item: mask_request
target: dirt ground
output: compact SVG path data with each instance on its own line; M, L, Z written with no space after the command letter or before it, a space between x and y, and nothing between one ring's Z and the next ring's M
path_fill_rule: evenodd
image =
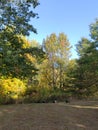
M50 103L44 104L46 103L40 104L29 104L11 105L5 105L0 106L0 130L98 130L98 101L73 101L70 103Z

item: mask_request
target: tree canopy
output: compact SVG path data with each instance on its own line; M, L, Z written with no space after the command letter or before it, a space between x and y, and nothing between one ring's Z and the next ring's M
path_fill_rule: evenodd
M1 62L0 71L1 75L16 77L22 78L23 76L23 78L28 77L32 77L32 76L37 74L37 69L35 65L35 64L37 61L37 59L39 63L40 57L42 57L43 53L41 49L42 48L36 48L38 47L33 48L30 43L25 37L21 35L13 34L13 32L12 28L6 28L6 29L1 32L3 33L0 33L0 40L1 38L0 45L1 49L0 52L0 56Z
M46 38L43 42L43 50L45 51L47 58L47 62L45 62L46 64L46 69L44 70L48 72L45 72L49 74L50 75L45 74L47 75L47 79L49 83L47 83L51 85L49 86L56 87L54 86L63 87L64 79L64 71L66 71L68 65L70 54L70 49L71 47L67 37L64 33L60 33L58 36L54 33L52 34ZM47 68L47 66L48 66L50 67Z
M86 38L82 38L81 41L78 42L77 47L78 55L79 53L80 57L77 61L78 65L76 73L77 77L76 75L76 85L81 94L86 94L86 96L92 95L93 94L97 92L98 90L98 47L97 49L98 45L98 20L96 20L95 23L91 24L90 27L90 33L91 39L89 40Z
M38 0L25 0L21 1L21 0L20 1L12 0L7 1L5 0L0 0L0 31L1 31L7 27L5 26L12 27L13 29L15 30L13 30L15 34L29 35L30 31L35 32L33 33L37 33L36 29L33 27L34 26L30 24L31 17L32 18L37 18L38 16L38 14L33 11L39 4Z
M30 23L31 18L37 18L38 14L32 11L39 5L38 0L10 0L6 1L2 0L0 2L0 103L12 103L22 99L25 102L54 102L54 100L63 101L69 97L85 98L90 97L98 97L98 19L88 27L90 27L90 38L86 38L84 37L80 39L76 45L77 52L79 57L76 59L71 59L71 48L72 48L67 36L63 33L58 33L60 34L53 33L48 36L44 39L42 44L38 43L37 40L31 40L31 41L26 38L30 33L30 31L37 33L36 29Z

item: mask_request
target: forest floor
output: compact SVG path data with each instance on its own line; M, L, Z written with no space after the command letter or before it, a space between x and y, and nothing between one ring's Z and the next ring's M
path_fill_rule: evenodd
M69 103L52 103L34 104L25 104L7 105L1 105L0 108L0 130L98 130L98 101L73 101Z

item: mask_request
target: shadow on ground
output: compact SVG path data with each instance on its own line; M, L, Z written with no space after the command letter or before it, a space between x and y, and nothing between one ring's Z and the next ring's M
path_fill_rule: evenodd
M40 104L28 104L14 105L10 105L0 106L0 130L98 130L98 102L79 101L77 102L71 102L70 104L62 103L50 103L44 104L46 103Z

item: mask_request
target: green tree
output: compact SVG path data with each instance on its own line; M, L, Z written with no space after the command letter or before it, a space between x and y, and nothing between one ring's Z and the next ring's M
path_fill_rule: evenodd
M0 45L0 49L1 47L0 54L0 72L2 76L9 76L21 78L30 78L35 75L37 74L38 69L36 67L37 60L39 62L40 57L44 54L43 53L41 49L37 48L32 48L29 41L23 36L21 35L14 35L13 33L13 29L11 28L7 28L1 32L0 33L0 40L1 38Z
M86 39L81 39L81 42L80 40L77 46L78 53L80 56L80 57L77 61L78 65L76 73L76 83L78 94L79 92L81 96L83 95L84 97L84 95L88 96L92 95L97 92L98 92L98 86L97 88L98 84L98 47L97 49L98 43L98 20L96 20L96 22L90 25L90 32L91 40L89 40L85 38Z
M96 42L98 41L98 19L96 19L94 23L90 24L90 33L91 39L95 41ZM98 46L98 43L95 44L97 44Z
M5 26L12 27L15 34L18 34L29 35L30 31L33 31L35 33L37 32L35 28L34 29L33 25L31 25L29 21L31 20L31 18L39 17L38 16L38 14L33 12L33 10L38 4L39 6L39 4L38 0L26 0L20 1L22 0L18 1L20 0L16 1L17 0L11 0L5 1L7 0L1 0L0 3L0 29L1 31L7 27Z
M80 40L76 46L78 55L81 57L85 55L88 50L88 49L91 45L92 44L91 41L86 38L82 37L84 38L81 38L81 42Z

